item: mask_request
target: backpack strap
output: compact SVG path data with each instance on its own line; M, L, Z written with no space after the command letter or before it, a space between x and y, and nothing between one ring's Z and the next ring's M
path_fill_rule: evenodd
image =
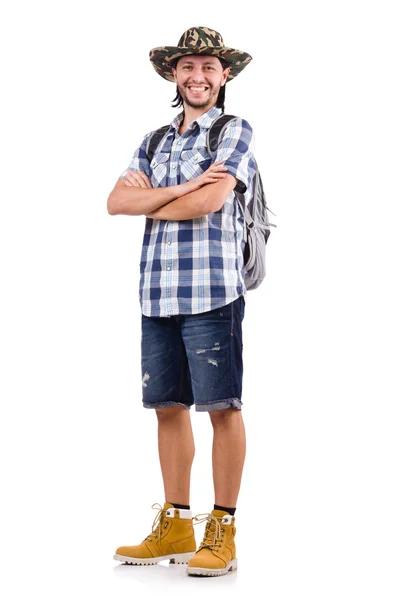
M154 154L160 142L163 138L170 128L170 125L168 124L152 132L147 141L146 148L146 153L150 164L152 160Z
M238 118L233 115L227 115L223 114L213 121L213 122L208 130L206 143L207 149L211 157L212 158L218 147L219 142L228 123L232 120Z
M211 158L217 150L219 143L227 124L232 120L238 118L235 116L222 114L212 123L207 133L207 138L206 143ZM152 132L147 141L146 148L146 153L150 164L151 163L154 153L160 142L169 130L171 125L166 125Z
M212 159L216 151L225 129L228 123L232 120L238 118L234 115L222 114L216 119L212 123L207 133L207 149ZM247 240L247 227L252 227L253 221L249 212L245 205L245 201L244 194L235 189L234 193L240 205L241 210L244 217L244 233L243 235L245 243Z

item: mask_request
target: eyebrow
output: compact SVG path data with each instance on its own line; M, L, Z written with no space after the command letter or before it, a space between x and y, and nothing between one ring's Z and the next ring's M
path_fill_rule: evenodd
M212 61L206 61L200 64L206 65L209 64L214 66L214 65L218 64ZM194 64L194 61L190 60L187 60L182 63L184 64Z

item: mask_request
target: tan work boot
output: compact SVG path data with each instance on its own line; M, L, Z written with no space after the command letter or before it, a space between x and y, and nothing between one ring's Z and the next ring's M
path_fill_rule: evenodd
M159 510L153 522L151 534L147 536L140 545L134 546L122 546L117 549L113 559L130 564L141 565L151 565L169 559L171 563L175 563L180 564L188 562L190 558L194 556L196 545L193 527L191 511L184 509L175 509L172 504L165 502L163 509L159 504L155 504L151 507Z
M234 539L236 531L234 525L235 517L224 511L214 509L211 514L199 515L193 518L199 523L207 521L203 540L193 558L188 561L187 572L190 575L196 575L215 576L224 575L230 570L236 570L237 566L236 549Z

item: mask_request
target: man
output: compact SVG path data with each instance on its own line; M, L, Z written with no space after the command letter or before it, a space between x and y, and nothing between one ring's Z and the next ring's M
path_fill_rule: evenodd
M164 78L177 84L177 105L183 105L183 111L175 118L157 147L150 164L147 154L148 133L134 156L129 168L117 182L108 199L109 214L147 215L141 258L139 295L142 312L142 383L144 407L155 409L158 421L158 445L166 502L160 506L150 534L140 545L119 547L114 559L134 564L153 564L167 558L176 563L187 563L188 574L222 575L237 567L235 541L235 513L245 456L245 431L241 412L242 376L242 324L245 308L243 216L233 191L237 187L250 200L252 178L253 134L248 122L238 117L226 126L215 155L211 158L206 145L206 136L211 123L224 112L225 83L236 77L251 60L250 54L225 47L221 34L207 27L196 27L185 31L176 47L157 47L150 52L150 59L156 71ZM204 538L197 552L190 506L190 474L195 450L189 409L194 404L197 411L208 411L213 427L213 473L215 501L213 512L195 518L197 522L207 521Z

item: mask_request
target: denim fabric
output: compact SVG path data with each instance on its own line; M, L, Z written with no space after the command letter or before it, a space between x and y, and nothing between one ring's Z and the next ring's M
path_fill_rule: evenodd
M233 407L241 410L242 400L243 357L242 326L245 310L245 298L241 296L232 302L219 308L202 313L190 315L177 315L169 317L148 317L142 314L141 360L142 376L143 404L145 408L160 408L179 404L188 409L194 404L197 411L210 411Z

